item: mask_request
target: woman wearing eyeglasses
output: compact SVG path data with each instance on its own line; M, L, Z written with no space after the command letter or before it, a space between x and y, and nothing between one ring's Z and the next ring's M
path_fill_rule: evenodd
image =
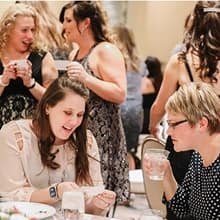
M220 219L220 134L220 104L218 95L214 91L212 87L206 83L200 83L190 83L183 86L169 98L165 107L168 115L168 134L170 135L174 145L174 148L177 152L189 150L194 150L188 170L182 184L178 185L174 177L169 161L165 160L162 167L165 171L163 182L163 186L168 207L172 210L177 217L181 219L185 217L192 216L191 219L200 220L215 220ZM144 164L145 171L150 175L151 165L146 154Z

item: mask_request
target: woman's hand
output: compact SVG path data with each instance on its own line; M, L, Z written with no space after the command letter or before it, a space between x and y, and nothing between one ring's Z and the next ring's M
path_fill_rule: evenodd
M9 84L11 79L15 79L14 80L17 78L16 69L16 64L11 62L8 63L8 64L4 66L4 70L2 76L2 82L5 84Z
M22 64L22 66L19 66L21 65L15 63L16 72L16 76L21 78L23 81L24 86L29 87L31 86L33 82L32 77L32 63L28 60L26 60L26 65Z
M69 78L75 78L84 83L85 83L87 78L90 75L85 71L84 67L78 62L74 61L70 63L67 67L67 74Z
M94 206L94 207L104 210L104 209L108 209L114 204L116 196L115 192L109 190L105 190L101 193L100 193L97 195L93 197L92 202Z
M58 198L62 198L63 193L67 191L76 191L80 190L79 186L74 182L61 182L63 183L59 183L57 187L57 190Z

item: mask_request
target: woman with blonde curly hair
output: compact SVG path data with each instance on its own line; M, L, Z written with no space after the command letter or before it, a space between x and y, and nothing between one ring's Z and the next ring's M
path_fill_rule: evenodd
M57 17L52 11L49 6L48 2L44 1L31 1L25 0L23 1L16 1L16 3L21 3L26 4L31 6L35 9L38 14L39 26L39 33L38 33L40 41L43 43L44 50L49 51L52 55L55 60L60 59L67 59L70 52L71 48L70 44L66 42L66 41L62 36L62 25L58 18Z
M39 25L36 11L30 6L22 4L14 4L9 7L2 16L0 20L0 89L0 128L4 124L14 119L30 117L37 102L41 98L47 87L58 75L56 69L53 59L50 53L42 50L43 46L42 42L38 40L38 35Z
M78 53L71 57L75 60L67 67L67 73L70 78L76 78L84 83L90 90L90 96L88 104L89 110L89 114L88 127L93 133L98 143L101 160L101 166L103 179L107 189L113 190L117 195L117 201L127 201L129 196L128 165L126 155L127 154L125 140L120 113L120 104L126 99L126 74L123 56L119 49L114 45L112 36L108 29L105 11L101 6L101 2L97 1L75 1L67 4L63 7L60 16L60 20L63 24L64 34L68 41L77 43L79 47Z

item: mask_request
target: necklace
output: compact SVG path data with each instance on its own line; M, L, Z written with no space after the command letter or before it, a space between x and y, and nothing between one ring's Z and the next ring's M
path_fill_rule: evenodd
M48 186L53 185L51 184L57 183L64 182L66 178L67 174L66 175L67 163L67 156L65 148L65 144L61 145L63 146L58 146L59 150L56 156L57 161L56 162L60 164L60 168L59 168L55 170L50 169L52 168L47 168L48 174Z

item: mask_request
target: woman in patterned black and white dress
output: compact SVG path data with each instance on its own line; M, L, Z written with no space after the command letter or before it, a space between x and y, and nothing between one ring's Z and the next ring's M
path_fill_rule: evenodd
M67 68L67 73L69 77L76 78L85 84L90 90L90 96L88 105L89 111L88 127L93 132L98 144L101 161L101 167L103 179L107 189L114 191L117 195L117 201L121 202L129 200L129 191L128 168L126 143L120 115L120 104L126 99L126 73L124 60L121 52L114 44L114 42L108 30L105 15L99 1L74 1L64 6L60 15L60 19L63 24L64 34L70 42L74 42L78 44L79 48L74 60Z

